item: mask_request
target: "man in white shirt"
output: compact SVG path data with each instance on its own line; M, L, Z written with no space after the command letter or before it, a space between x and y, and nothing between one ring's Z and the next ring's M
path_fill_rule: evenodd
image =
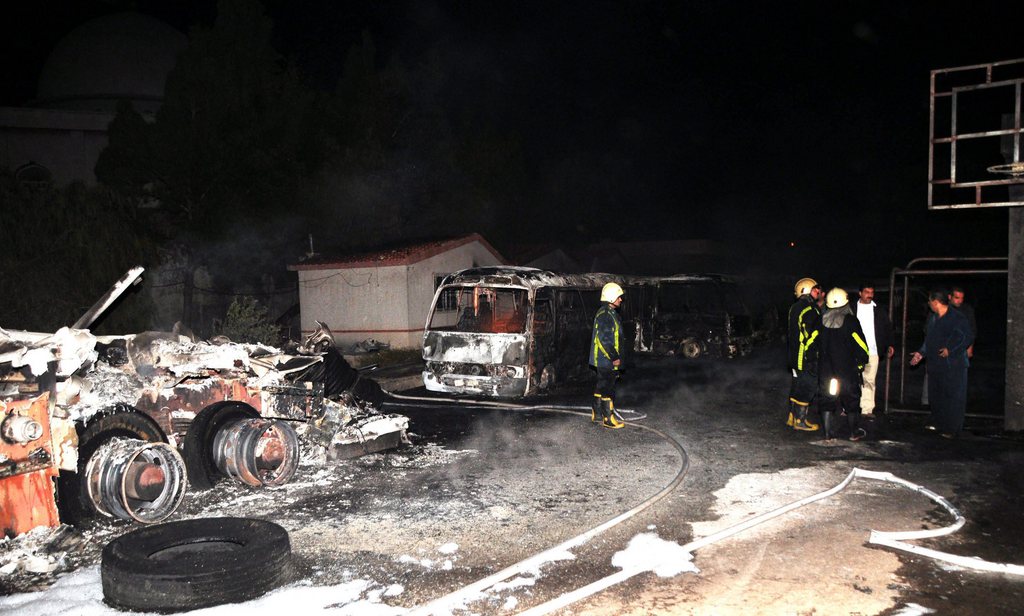
M888 359L894 355L894 347L892 341L891 326L887 314L873 302L875 289L871 284L862 284L859 289L859 300L856 305L856 315L863 331L869 348L869 358L863 372L863 384L861 394L861 410L863 414L868 415L872 414L876 403L876 381L879 364L880 350Z

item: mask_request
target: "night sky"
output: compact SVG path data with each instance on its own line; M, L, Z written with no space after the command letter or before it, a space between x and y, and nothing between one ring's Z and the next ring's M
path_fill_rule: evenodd
M850 2L779 3L717 2L359 2L267 0L279 50L296 62L311 85L331 91L339 78L345 52L366 29L373 35L382 63L395 54L411 67L430 65L444 85L437 94L453 115L475 117L516 133L526 147L532 179L542 186L569 163L592 171L594 190L604 196L594 208L581 202L576 233L597 240L713 238L779 251L787 261L871 270L880 275L916 256L1006 254L1006 210L927 212L928 82L930 69L1024 57L1019 27L1006 2L938 3ZM72 28L93 17L133 6L186 32L189 25L213 20L214 2L81 2L25 3L3 20L3 52L7 68L0 105L21 105L33 98L36 74L55 43ZM541 223L534 241L551 241ZM528 205L522 215L544 217Z

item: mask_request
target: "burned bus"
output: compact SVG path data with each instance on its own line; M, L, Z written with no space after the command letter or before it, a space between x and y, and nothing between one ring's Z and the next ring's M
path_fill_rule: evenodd
M423 342L423 382L428 391L502 398L519 398L550 391L557 383L585 375L593 318L600 305L600 290L606 282L616 282L622 286L626 297L619 310L623 325L622 348L628 353L665 356L678 355L689 359L744 356L752 348L752 322L739 297L736 281L721 275L627 276L598 273L565 274L525 267L500 266L466 269L447 276L438 287L426 325Z
M622 311L631 311L636 304L629 297L637 291L621 277L608 274L561 274L527 267L495 266L463 270L446 277L437 289L424 333L422 356L424 360L423 383L430 391L504 398L518 398L550 391L556 383L584 375L587 370L587 360L593 317L599 307L600 290L605 283L615 281L622 285L627 295ZM635 334L634 322L623 314L624 340L631 341ZM632 348L630 341L622 346Z
M709 358L728 358L747 355L751 352L755 338L754 321L743 299L737 280L727 276L714 274L685 274L658 278L653 281L653 288L648 296L650 303L642 307L642 315L638 320L641 330L638 342L643 345L637 349L654 355L683 357L688 359Z

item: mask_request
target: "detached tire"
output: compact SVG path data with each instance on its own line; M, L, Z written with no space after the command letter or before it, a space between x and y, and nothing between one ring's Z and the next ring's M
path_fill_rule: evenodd
M110 542L102 551L101 576L104 601L117 608L141 611L174 612L245 601L258 597L286 582L289 575L290 544L287 532L279 525L258 519L236 518L205 518L160 524L136 530Z

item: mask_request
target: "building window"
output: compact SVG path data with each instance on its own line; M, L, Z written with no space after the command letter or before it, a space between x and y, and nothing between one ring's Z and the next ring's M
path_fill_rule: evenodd
M436 312L453 312L457 309L458 289L454 288L449 288L444 291L438 299L435 309ZM447 275L443 274L441 275L435 275L434 287L435 291L439 288L444 279Z

